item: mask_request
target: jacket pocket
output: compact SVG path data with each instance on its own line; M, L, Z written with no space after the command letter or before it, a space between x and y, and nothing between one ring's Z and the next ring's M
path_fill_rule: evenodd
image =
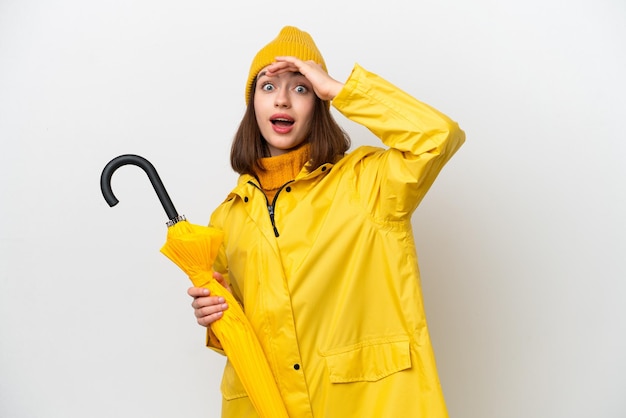
M396 340L370 341L354 346L346 347L322 354L325 358L329 374L329 378L332 383L344 383L360 381L376 381L402 370L411 368L410 346L408 337Z
M221 383L220 388L222 395L225 400L231 400L241 398L249 396L248 395L235 370L231 363L227 360L224 370Z

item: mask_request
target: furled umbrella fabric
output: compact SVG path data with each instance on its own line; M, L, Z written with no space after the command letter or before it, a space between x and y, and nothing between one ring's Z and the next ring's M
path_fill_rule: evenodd
M222 241L223 233L215 228L200 226L181 221L168 228L167 241L160 251L181 268L190 278L194 286L208 288L212 296L223 296L230 308L225 311L223 317L211 324L212 329L233 366L258 414L262 417L273 418L288 417L285 407L265 356L254 332L246 316L234 296L212 277L212 265Z
M101 188L104 198L111 207L118 203L111 189L111 178L114 171L121 166L128 164L139 166L146 172L169 218L167 239L160 251L181 268L190 278L194 286L208 288L213 296L222 296L229 305L222 318L214 322L211 327L234 368L259 416L263 418L288 418L288 414L268 363L256 335L242 309L232 294L212 277L212 265L223 239L223 232L215 228L196 225L187 222L183 216L179 216L153 165L146 159L137 155L127 154L115 158L106 165L101 176Z

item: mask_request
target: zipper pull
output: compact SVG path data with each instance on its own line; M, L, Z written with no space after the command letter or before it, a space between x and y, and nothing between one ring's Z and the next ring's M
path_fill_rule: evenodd
M274 209L273 205L269 205L267 206L270 218L271 223L274 231L275 237L279 237L279 234L277 228L275 224L274 213Z

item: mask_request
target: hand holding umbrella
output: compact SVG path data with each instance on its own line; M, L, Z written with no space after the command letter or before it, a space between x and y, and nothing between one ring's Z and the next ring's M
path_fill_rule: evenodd
M242 309L232 294L212 277L212 266L223 239L223 232L215 228L191 224L183 216L179 216L153 165L146 159L137 155L127 154L115 158L106 165L101 176L101 188L103 195L109 206L115 206L118 202L111 189L111 177L115 170L124 165L130 164L138 166L146 172L169 218L168 223L167 239L160 251L181 268L190 278L194 286L208 288L211 295L223 297L229 306L223 317L211 324L211 329L220 341L225 352L233 366L258 414L264 418L288 418L287 412L270 368L256 335Z

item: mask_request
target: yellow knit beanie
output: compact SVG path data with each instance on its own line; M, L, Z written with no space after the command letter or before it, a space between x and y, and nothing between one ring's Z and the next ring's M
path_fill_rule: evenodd
M309 34L293 26L284 26L278 36L259 51L254 58L251 64L245 92L245 101L248 105L250 91L253 83L260 70L274 62L276 56L293 56L304 61L311 60L321 65L326 72L327 70L325 62L320 52Z

